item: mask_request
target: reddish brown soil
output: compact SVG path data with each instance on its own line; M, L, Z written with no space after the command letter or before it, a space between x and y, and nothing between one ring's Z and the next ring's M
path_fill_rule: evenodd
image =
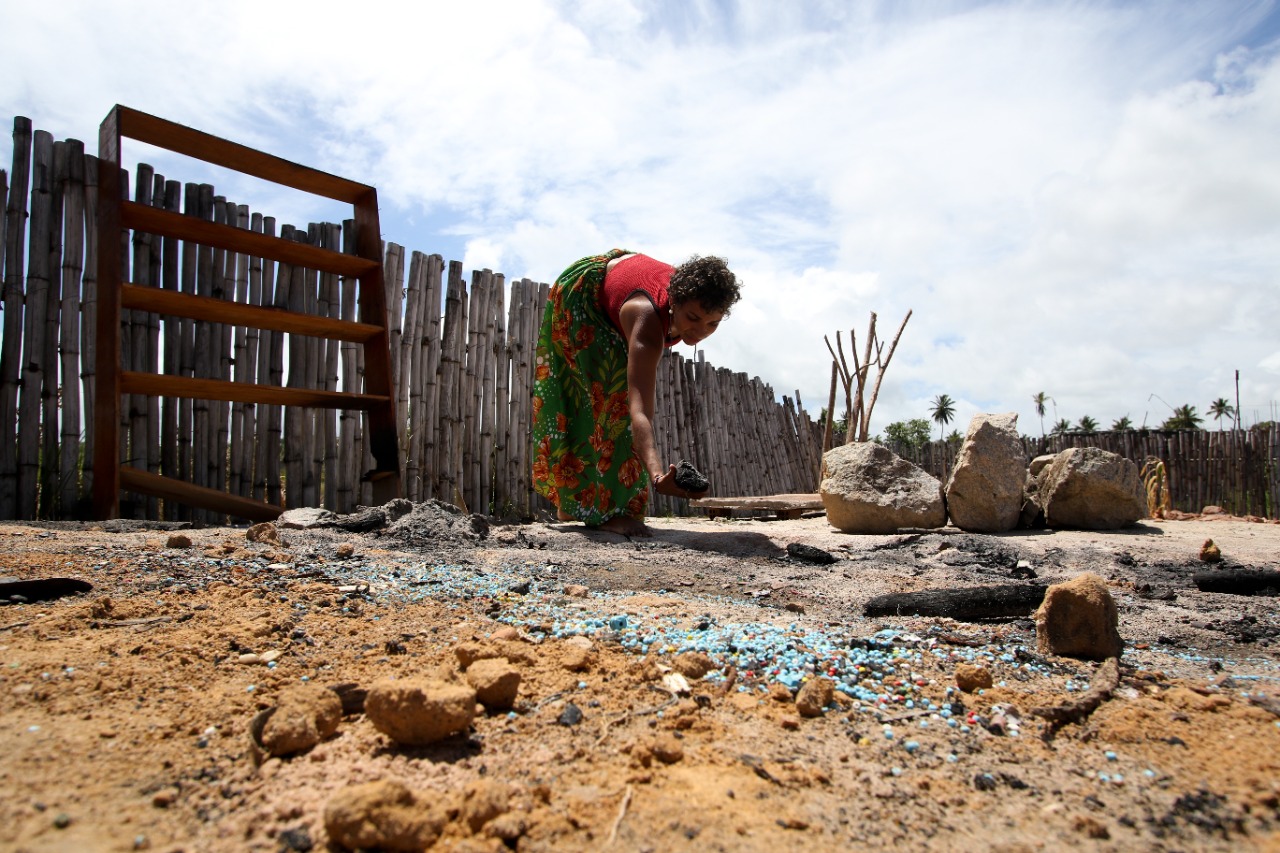
M27 851L211 851L332 849L323 819L327 802L352 784L395 779L449 816L436 850L691 850L973 849L1280 850L1280 663L1276 598L1200 594L1190 580L1202 541L1213 537L1229 564L1275 569L1280 558L1280 526L1234 520L1149 522L1120 533L1046 532L977 537L954 530L894 537L844 536L817 517L791 521L656 520L653 539L632 541L559 523L496 527L479 543L457 537L413 544L382 532L282 531L282 544L247 542L243 528L190 530L191 547L166 547L168 530L0 524L0 576L22 579L73 577L95 584L88 594L0 607L0 849ZM891 627L904 658L886 689L905 676L917 707L844 701L808 718L765 671L740 670L726 691L723 665L680 697L662 679L675 656L658 643L645 656L624 648L604 626L585 643L537 631L569 616L606 619L625 614L635 624L671 624L689 632L741 623L771 626L798 639L805 629L866 637ZM458 678L458 645L489 641L495 631L520 634L506 649L522 678L515 711L481 714L468 731L427 747L399 747L357 712L344 717L336 734L308 752L254 766L247 732L251 719L297 683L370 685L386 676ZM864 619L861 604L881 592L1006 582L1018 558L1051 583L1091 569L1104 577L1121 608L1121 633L1128 644L1119 687L1092 715L1049 736L1031 709L1079 699L1097 664L1037 656L1029 620L969 625L932 618ZM445 566L461 578L527 573L532 588L458 597L444 583L411 580L422 566ZM987 723L1002 709L1020 729L952 728L940 714L920 711L925 700L959 702ZM959 663L985 664L996 685L980 693L947 695ZM460 809L461 790L501 802L495 815L475 826ZM838 557L833 565L806 564L785 555L789 543L810 544ZM567 702L581 710L579 722L562 725ZM564 592L575 583L590 588L586 598ZM273 667L254 661L278 651Z

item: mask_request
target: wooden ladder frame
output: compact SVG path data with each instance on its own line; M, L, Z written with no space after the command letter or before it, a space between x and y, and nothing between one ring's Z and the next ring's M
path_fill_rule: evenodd
M372 482L375 506L401 495L398 440L391 372L377 195L375 188L316 170L117 104L101 123L99 136L100 180L97 341L94 427L93 494L95 515L101 519L118 517L121 488L255 521L274 520L282 507L123 465L119 458L120 398L127 394L368 411L370 448L376 467L363 478ZM121 313L123 308L357 343L365 351L364 393L335 392L121 370ZM284 186L354 205L355 255L331 251L121 199L121 139L125 137ZM359 323L187 294L122 281L121 234L128 228L358 279Z

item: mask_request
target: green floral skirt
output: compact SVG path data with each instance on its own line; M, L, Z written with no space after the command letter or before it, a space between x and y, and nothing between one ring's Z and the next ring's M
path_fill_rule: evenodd
M532 474L535 488L561 511L592 526L621 515L643 519L648 499L649 474L633 450L628 395L626 341L604 314L599 299L609 261L632 252L616 248L605 254L581 259L564 271L551 288L538 339L533 404L534 460Z

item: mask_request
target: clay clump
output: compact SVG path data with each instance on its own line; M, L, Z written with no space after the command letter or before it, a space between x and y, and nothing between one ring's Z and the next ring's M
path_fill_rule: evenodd
M407 745L426 745L466 729L471 723L475 715L476 692L472 687L427 679L405 679L379 681L370 689L365 702L365 714L377 729L399 743Z
M261 737L263 749L272 756L284 756L309 749L336 732L343 714L342 700L331 690L309 684L293 688L283 694L275 711L265 723Z

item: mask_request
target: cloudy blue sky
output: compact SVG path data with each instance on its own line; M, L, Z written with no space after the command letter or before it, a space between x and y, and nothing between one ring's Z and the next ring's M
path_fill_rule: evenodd
M1031 397L1042 390L1053 400L1047 417L1159 424L1175 406L1235 397L1235 370L1245 423L1280 418L1280 8L1276 0L1187 2L854 2L850 0L547 0L336 3L0 0L5 72L0 77L0 121L21 114L57 137L92 140L111 105L121 103L378 187L384 238L476 267L549 282L576 257L621 245L676 263L693 253L725 255L744 283L744 301L704 348L711 363L756 375L815 412L826 403L831 363L823 336L863 334L873 310L885 339L914 310L884 383L871 428L929 413L931 399L944 392L956 400L956 428L977 411L1018 411L1023 432L1040 432ZM126 163L144 159L172 178L213 181L221 192L295 225L334 215L126 145ZM0 168L12 159L7 133L0 142Z

